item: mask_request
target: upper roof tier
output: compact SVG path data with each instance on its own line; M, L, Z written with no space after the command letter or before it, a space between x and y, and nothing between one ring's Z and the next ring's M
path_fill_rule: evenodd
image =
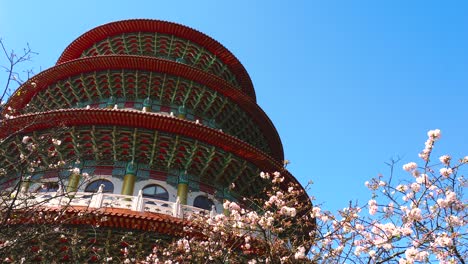
M61 64L78 58L113 54L146 56L175 61L194 67L215 75L223 79L239 89L255 101L256 97L252 82L246 70L236 57L227 49L217 41L198 31L182 25L166 21L143 19L134 19L109 23L95 28L85 33L79 37L67 47L56 63Z

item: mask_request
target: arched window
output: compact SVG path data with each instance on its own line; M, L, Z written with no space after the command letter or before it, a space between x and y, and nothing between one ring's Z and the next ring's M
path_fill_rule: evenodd
M103 179L99 179L88 184L85 189L85 192L97 192L101 184L104 184L103 193L113 193L114 189L114 186L112 182L108 180Z
M207 210L211 210L214 203L212 200L207 197L203 195L200 195L195 198L193 206L199 208Z
M143 196L149 198L157 199L167 201L169 200L169 194L165 188L159 185L155 184L150 184L152 185L148 185L143 188Z
M40 192L55 192L59 189L59 185L58 182L48 182L44 183L35 191Z

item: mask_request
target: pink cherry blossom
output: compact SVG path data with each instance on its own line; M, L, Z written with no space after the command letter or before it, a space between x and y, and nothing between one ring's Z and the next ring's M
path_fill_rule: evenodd
M411 162L409 163L408 163L404 165L403 164L403 169L406 171L410 172L416 169L417 169L417 164L415 162Z
M376 200L372 199L371 200L370 199L368 203L369 209L369 214L372 215L376 214L378 210L378 208Z
M428 133L427 134L429 138L433 138L435 140L440 139L441 135L441 131L438 129L433 130L428 131Z
M449 165L451 158L449 155L444 155L440 157L439 158L440 162L444 164L445 165Z
M452 175L452 171L453 172L451 168L441 168L439 171L441 175L447 178L451 173Z

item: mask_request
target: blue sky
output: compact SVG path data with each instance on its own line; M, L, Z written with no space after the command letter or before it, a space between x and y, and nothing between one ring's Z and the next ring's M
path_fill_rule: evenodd
M315 183L311 192L330 209L342 208L351 200L367 201L368 197L363 182L379 173L388 174L389 170L385 163L391 158L401 157L403 161L398 165L397 177L407 177L399 168L407 161L418 160L417 153L423 149L427 130L437 128L442 129L442 141L435 147L438 154L451 154L456 158L468 155L468 88L468 3L463 1L257 1L246 0L228 1L106 1L44 1L0 0L0 36L10 48L20 50L27 42L39 54L30 65L37 71L53 66L61 53L69 43L85 32L99 25L118 20L133 18L146 18L167 20L183 24L201 31L219 41L237 56L249 73L256 89L258 103L273 121L282 139L286 158L293 162L287 167L304 184L311 178Z

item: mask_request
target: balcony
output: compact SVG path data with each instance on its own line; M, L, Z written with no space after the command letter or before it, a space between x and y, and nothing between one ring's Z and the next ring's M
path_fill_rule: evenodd
M14 209L25 209L29 207L35 207L39 206L48 207L83 207L96 210L109 208L116 209L126 209L135 212L141 212L162 214L183 219L193 214L211 215L212 217L217 214L214 205L211 211L187 205L183 205L179 201L173 202L165 201L157 199L143 197L141 189L136 196L107 193L102 192L102 187L96 193L88 192L63 193L57 192L23 193L7 198L4 197L0 198L0 207L10 206L14 200Z

